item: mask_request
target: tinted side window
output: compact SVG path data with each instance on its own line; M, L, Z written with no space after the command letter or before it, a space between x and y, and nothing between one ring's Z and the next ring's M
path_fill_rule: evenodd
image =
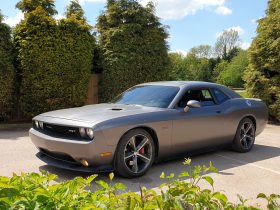
M179 102L178 105L178 107L184 108L190 100L195 100L200 102L202 106L210 106L215 104L212 96L209 90L207 89L196 89L194 90L188 90Z
M227 95L226 95L221 91L217 89L214 89L214 93L219 103L222 103L230 99L229 98Z

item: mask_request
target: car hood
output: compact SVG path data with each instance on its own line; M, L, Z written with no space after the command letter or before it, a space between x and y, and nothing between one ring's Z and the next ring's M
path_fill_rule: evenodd
M125 116L151 112L160 111L165 110L161 108L152 107L148 107L137 105L133 105L111 104L97 104L95 105L89 105L81 107L75 108L65 109L48 112L39 115L39 117L43 117L58 118L68 120L72 120L85 122L94 123Z

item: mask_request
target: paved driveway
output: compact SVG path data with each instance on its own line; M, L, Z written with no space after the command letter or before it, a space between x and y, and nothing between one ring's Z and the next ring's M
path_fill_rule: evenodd
M263 207L263 201L254 199L260 191L267 194L273 193L280 194L280 126L268 125L262 134L257 137L255 146L250 153L241 154L226 150L222 150L192 157L193 164L208 164L210 160L220 170L220 174L212 174L215 179L215 190L221 190L225 192L231 201L235 202L238 200L236 195L239 194L250 199L250 203L256 206ZM0 130L0 175L10 175L14 172L19 174L21 171L28 172L37 172L42 169L56 174L60 177L58 181L70 179L76 176L87 176L88 174L59 169L46 165L35 157L37 151L29 139L27 129L19 129L17 130ZM154 165L146 176L136 179L124 179L116 176L115 182L124 182L128 186L128 190L138 191L140 186L145 186L149 188L156 188L163 181L159 177L161 172L178 174L186 169L181 163L183 159L171 161ZM105 174L101 174L98 178L107 179Z

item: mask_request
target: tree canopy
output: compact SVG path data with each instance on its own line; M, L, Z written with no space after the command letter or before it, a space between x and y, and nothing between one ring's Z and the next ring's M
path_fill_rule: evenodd
M230 60L230 59L238 47L239 39L239 35L237 30L231 29L230 30L226 30L221 33L218 37L215 46L215 52L217 56L226 60Z
M269 107L269 111L272 116L279 120L280 120L280 4L279 0L269 0L268 4L268 8L266 11L266 16L258 21L257 35L254 39L250 48L249 49L249 67L247 68L245 77L246 83L246 88L248 92L251 96L260 98L266 102Z

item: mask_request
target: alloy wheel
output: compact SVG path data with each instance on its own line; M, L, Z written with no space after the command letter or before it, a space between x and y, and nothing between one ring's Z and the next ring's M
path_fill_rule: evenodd
M152 154L153 150L152 149L151 140L147 137L141 134L139 134L130 138L125 147L124 154L124 161L127 168L133 173L140 173L142 172L149 166L152 159Z
M245 149L249 149L253 145L255 138L255 129L253 124L249 122L244 122L242 126L241 127L240 138L240 142L243 148Z

